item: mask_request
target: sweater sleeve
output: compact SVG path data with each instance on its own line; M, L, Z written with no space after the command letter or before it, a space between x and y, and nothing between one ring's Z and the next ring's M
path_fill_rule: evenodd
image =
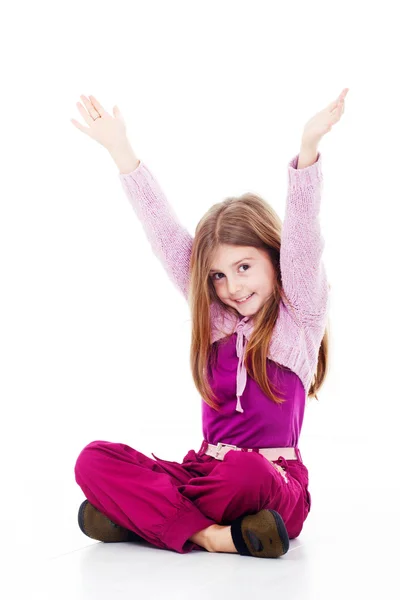
M283 289L294 308L303 325L311 325L318 324L326 318L328 299L328 282L322 256L325 243L320 231L319 214L321 199L321 191L323 180L321 168L321 154L318 153L316 163L302 169L297 169L299 154L290 161L288 168L288 190L285 215L282 228L281 242L280 261Z
M184 296L188 300L189 282L189 266L193 239L188 232L180 223L156 179L141 160L136 169L127 174L119 174L120 181L131 205L140 221L154 253L161 262L171 280Z

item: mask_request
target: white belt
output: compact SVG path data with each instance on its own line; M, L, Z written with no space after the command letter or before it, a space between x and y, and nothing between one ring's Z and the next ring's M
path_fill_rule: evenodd
M272 448L248 449L243 449L233 445L228 444L218 443L217 447L216 445L208 444L205 454L223 461L223 459L227 452L231 450L247 452L258 452L271 461L278 460L281 456L286 459L290 460L291 459L298 460L294 447Z

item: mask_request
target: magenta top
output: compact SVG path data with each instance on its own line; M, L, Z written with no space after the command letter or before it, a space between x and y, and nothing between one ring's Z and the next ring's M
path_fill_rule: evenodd
M329 304L329 289L322 254L325 243L320 231L319 218L322 185L321 152L312 166L297 170L298 154L288 164L288 190L285 215L282 228L280 259L283 290L294 308L281 301L279 315L272 335L266 366L270 381L277 387L278 395L285 398L285 403L278 405L265 395L253 379L248 376L243 364L244 352L253 327L252 317L233 316L213 302L211 306L212 343L215 347L217 360L208 369L209 382L220 403L221 411L215 411L202 400L203 437L212 445L220 442L246 448L297 447L302 426L306 399L317 366L318 352L327 324ZM137 168L129 174L119 174L120 180L131 204L142 224L155 255L159 258L171 280L188 301L190 258L193 238L180 223L155 178L144 163L140 162Z

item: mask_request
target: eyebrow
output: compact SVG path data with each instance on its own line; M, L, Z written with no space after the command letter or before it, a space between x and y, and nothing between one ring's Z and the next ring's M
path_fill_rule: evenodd
M239 260L231 265L233 267L240 263L241 262L245 260L256 260L252 257L247 257ZM215 272L220 272L220 270L216 269L212 269L211 268L210 273Z

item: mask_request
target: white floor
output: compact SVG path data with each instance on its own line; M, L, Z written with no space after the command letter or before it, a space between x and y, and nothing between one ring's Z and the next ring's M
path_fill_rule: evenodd
M399 462L393 450L374 456L365 441L344 439L327 445L321 458L321 439L311 439L301 445L303 458L309 469L312 509L299 538L291 541L289 551L285 556L275 560L197 551L184 555L136 543L104 544L87 538L78 528L77 511L84 497L79 487L71 481L57 480L57 474L45 481L17 482L3 523L10 531L3 530L3 570L2 580L3 598L54 600L116 600L122 598L193 600L226 600L268 598L306 600L324 600L332 598L377 597L400 598L399 573L400 569L399 536Z

